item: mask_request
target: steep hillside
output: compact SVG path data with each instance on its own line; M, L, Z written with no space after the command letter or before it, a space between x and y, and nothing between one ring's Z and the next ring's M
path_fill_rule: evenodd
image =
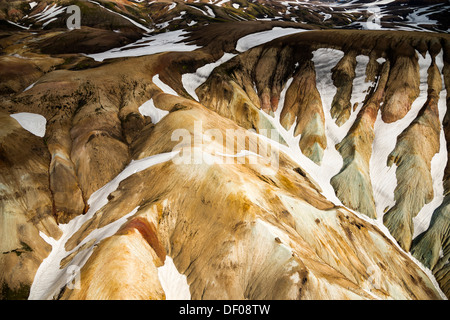
M332 3L257 1L4 1L0 2L1 35L0 76L0 177L1 299L447 299L450 295L449 274L448 151L449 132L450 37L444 32L446 5L435 2L415 11L415 4L399 1ZM67 30L65 7L76 4L81 10L82 29ZM367 30L368 9L377 6L383 14L379 30ZM387 16L394 12L400 17L425 17L443 22L438 24L400 22Z

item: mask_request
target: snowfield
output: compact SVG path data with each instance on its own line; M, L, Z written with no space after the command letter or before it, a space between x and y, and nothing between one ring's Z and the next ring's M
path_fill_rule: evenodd
M170 112L155 107L153 100L154 99L150 99L139 107L138 109L140 113L144 116L146 116L150 117L153 124L157 123Z
M448 159L447 147L444 130L442 122L447 109L446 104L447 91L445 88L444 80L442 78L442 87L443 89L440 93L440 98L438 104L440 127L441 127L440 134L440 151L435 155L431 161L431 173L433 184L434 199L429 203L425 205L413 220L414 224L414 231L413 238L414 238L427 229L430 223L433 212L441 205L444 198L443 178L445 169ZM436 64L441 73L442 74L444 64L443 57L443 50L436 56ZM428 68L427 63L431 60L428 54L421 65L421 72L423 72L425 77L425 68Z
M46 118L41 115L33 113L24 112L22 113L11 114L11 118L12 117L17 120L22 127L26 130L39 137L44 137L46 130Z
M97 61L102 61L106 59L129 57L135 57L149 55L163 52L178 51L192 51L201 47L200 46L187 44L183 42L187 36L186 32L182 30L176 30L178 31L167 32L150 36L146 36L139 40L133 43L120 48L115 48L102 53L86 54L86 56L90 57Z
M204 83L215 68L226 62L237 55L237 54L225 53L220 59L213 63L207 64L202 67L198 68L195 73L183 74L182 77L182 81L183 85L186 90L195 100L199 101L195 91L200 85Z
M383 122L379 113L374 127L375 137L370 165L371 181L373 188L377 214L377 219L372 219L363 214L346 207L336 196L330 182L331 178L339 172L344 160L335 147L345 136L353 123L364 99L365 95L371 84L364 81L368 57L357 56L356 76L353 83L352 103L359 102L358 110L352 112L351 116L344 125L338 127L332 118L330 112L332 100L336 91L331 78L331 70L343 56L343 52L333 49L319 49L314 52L313 62L315 63L317 87L321 96L324 110L327 140L327 146L320 166L303 155L299 146L300 135L293 136L296 120L290 130L285 130L280 123L280 116L284 103L286 91L292 82L292 78L288 80L280 96L278 109L272 117L261 110L260 114L266 117L278 131L280 135L286 142L286 146L260 135L264 139L288 155L304 169L320 187L324 196L338 206L342 206L364 220L378 227L400 250L404 251L383 224L384 208L395 205L394 192L397 182L395 174L396 166L387 167L386 163L389 153L394 149L398 135L414 120L427 98L427 70L431 63L429 54L424 58L419 54L420 76L420 94L406 116L397 122L389 124ZM432 163L432 173L435 196L434 200L423 207L414 220L415 236L427 228L434 210L442 203L443 197L442 177L447 160L446 142L442 127L442 121L445 111L445 93L441 92L439 107L441 126L440 152L434 156ZM404 252L428 275L443 299L446 299L433 274L408 252ZM442 56L438 55L436 63L442 68Z
M239 39L236 46L236 51L243 52L248 50L259 45L269 42L277 38L285 36L296 33L308 31L310 30L295 28L288 28L274 27L273 29L265 31L250 34Z

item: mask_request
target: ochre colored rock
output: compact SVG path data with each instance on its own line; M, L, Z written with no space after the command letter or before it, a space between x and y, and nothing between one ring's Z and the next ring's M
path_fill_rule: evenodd
M419 83L420 85L419 67L416 54L410 57L401 55L395 58L391 65L384 102L382 109L382 120L388 123L394 122L403 118L410 109L413 102L419 94Z
M346 122L350 115L352 106L350 101L353 87L353 81L355 77L356 57L356 52L351 51L345 55L332 70L332 77L333 83L336 88L336 93L333 99L331 109L331 116L336 120L336 124L340 126Z
M412 242L411 219L433 195L430 161L439 149L440 124L437 109L441 75L434 64L430 67L428 100L417 117L399 137L388 164L397 163L396 204L386 213L384 221L401 248L374 221L360 214L375 217L369 169L374 123L380 109L385 122L403 119L419 89L416 51L438 53L440 44L445 49L446 36L425 33L380 31L328 30L304 32L280 39L240 54L215 70L197 92L200 102L189 99L181 81L184 65L200 66L220 58L225 48L231 53L237 40L248 32L235 25L227 35L226 24L193 32L190 39L205 44L204 48L188 53L167 53L108 61L83 70L72 71L65 67L36 76L36 85L24 92L2 97L0 123L1 243L0 271L1 298L26 298L36 284L52 290L37 293L48 299L163 299L167 296L158 275L160 269L171 257L180 274L186 276L191 298L197 299L441 299L440 293L425 271L407 254ZM305 166L320 166L327 145L325 116L315 83L316 74L311 62L311 53L320 47L344 50L344 57L335 69L333 79L338 90L332 113L341 125L346 122L356 55L370 56L366 77L379 83L377 89L370 91L354 123L337 147L343 159L343 167L330 181L343 205L338 207L326 196ZM434 215L428 231L414 242L412 253L431 268L442 290L448 295L448 224L446 198ZM300 150L315 163L299 163L253 132L268 128L270 124L262 111L272 116L278 109L282 91L291 77L292 82L286 93L281 119L285 128L295 125L295 135L301 134ZM24 130L9 114L15 112L36 112L47 118L46 135L41 139ZM49 274L35 273L46 257L62 274L71 267L79 267L80 287L61 284ZM140 114L138 107L150 99L157 108L170 112L156 124ZM131 166L165 156L179 150L171 159L122 175ZM157 74L181 96L166 93L151 80ZM228 129L236 135L233 145L212 137L226 137ZM250 22L253 31L267 30L275 25ZM378 70L375 63L378 56L387 58L383 70ZM204 42L213 35L223 39L216 45ZM270 150L264 154L242 154L243 150ZM68 223L75 229L58 228L57 223ZM105 192L118 178L123 178L111 191ZM448 64L443 79L448 83Z
M398 137L396 146L389 156L388 161L388 167L394 162L397 166L396 174L397 180L397 186L394 192L396 203L383 217L383 221L394 237L405 250L409 251L412 241L413 229L412 218L416 216L422 207L433 199L433 186L431 174L431 159L439 150L440 125L439 114L437 106L442 85L442 79L435 63L428 68L428 99L413 122Z

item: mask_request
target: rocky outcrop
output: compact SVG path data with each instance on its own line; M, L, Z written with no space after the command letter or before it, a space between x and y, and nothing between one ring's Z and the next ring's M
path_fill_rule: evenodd
M150 81L139 86L135 80L111 74L113 81L109 82L102 76L103 70L96 74L96 69L83 72L61 71L50 73L43 77L32 87L16 96L14 101L7 101L2 107L9 111L1 118L4 125L3 159L5 168L2 177L5 188L2 203L5 232L1 234L9 240L3 242L5 246L2 250L2 267L9 276L1 279L2 298L26 298L38 266L52 249L41 237L39 232L44 232L47 237L58 239L62 234L56 223L65 224L90 209L87 201L92 193L100 188L120 172L129 160L128 139L138 130L136 126L130 128L135 113L143 125L147 122L139 112L138 107L147 100ZM27 112L37 112L48 118L44 137L37 137L22 128L8 113ZM120 92L130 92L134 99L125 99Z
M250 100L245 92L233 81L224 83L222 80L217 79L216 82L212 82L211 89L218 92L218 96L214 96L214 97L202 92L198 93L200 101L209 106L213 110L226 117L232 119L245 128L252 128L256 129L260 127L260 116L258 110L259 108Z
M109 181L120 172L129 160L128 151L128 146L122 140L121 128L120 121L117 116L118 109L117 106L100 96L96 96L82 107L73 119L73 125L70 132L73 143L71 151L71 158L78 173L78 180L83 191L86 199L96 190Z
M351 99L353 85L353 81L355 77L356 57L356 52L351 51L345 55L332 70L332 75L333 83L336 88L336 92L333 99L330 112L333 119L336 119L336 124L340 126L347 121L350 116L352 106L350 101Z
M316 163L320 163L326 144L323 109L321 103L319 93L316 88L316 76L310 54L297 51L288 46L275 46L267 49L261 48L256 48L245 53L220 67L212 74L208 80L196 90L202 104L224 116L234 120L245 128L252 128L256 130L273 128L257 113L258 109L272 115L276 112L278 108L282 108L280 115L280 123L287 131L294 125L294 136L302 135L300 140L299 145L304 154ZM279 106L281 92L290 76L294 79L287 90L283 105ZM234 88L233 94L226 92ZM234 98L239 93L239 99Z
M19 53L15 53L14 55L0 56L0 95L8 95L20 93L38 80L41 76L50 71L57 65L64 61L61 59L45 57L40 55L28 55L25 53L24 57Z
M314 66L311 59L303 62L294 75L293 80L286 92L286 95L280 116L280 123L287 131L295 124L294 136L301 135L299 143L302 153L316 163L320 164L323 156L323 152L326 147L327 143L325 132L325 120L320 95L316 87L316 74L314 70Z
M357 108L350 103L354 89L352 83L355 77L356 55L361 53L370 56L366 71L367 78L376 82L377 88L370 88L360 110L345 137L336 147L340 153L344 163L339 173L332 178L330 182L342 203L373 218L381 215L391 233L406 251L410 250L413 233L413 217L428 203L434 198L430 164L432 158L439 150L440 123L437 105L441 88L441 75L434 61L428 70L428 100L413 122L406 125L403 133L399 135L396 147L385 160L388 167L397 166L397 186L394 193L395 204L384 209L388 212L376 212L371 176L377 172L370 172L370 165L374 135L374 125L379 111L384 123L391 124L404 118L419 94L419 65L415 50L419 51L424 55L428 49L434 58L441 49L440 41L426 40L428 43L417 41L411 45L405 40L400 40L395 50L381 41L378 48L362 38L358 49L355 41L347 44L342 37L344 51L351 49L332 70L332 78L337 90L331 105L330 116L336 118L336 124L341 126L349 120L350 114ZM252 73L252 66L271 65L268 69L275 69L280 61L275 58L277 49L281 53L279 42L273 42L267 45L249 50L239 58L246 61L245 68L236 66L236 62L221 66L219 70L232 70L229 77L239 79L239 83L255 106L259 106L270 113L274 111L272 101L279 101L271 96L271 92L280 92L275 82L263 82L258 88L258 79L254 77L264 69ZM304 87L300 96L291 95L300 88L301 81L308 78L307 69L300 62L299 73L302 78L295 78L287 89L286 96L280 119L285 129L289 129L297 118L295 135L300 134L301 122L312 120L313 106L305 107L301 113L297 110L315 89L315 82L310 90ZM216 71L200 89L204 95L214 100L215 90L207 83L216 77ZM305 42L311 34L304 33L290 37L304 46L303 51L306 56L307 46ZM387 57L383 70L377 60L380 56ZM301 147L302 153L310 157L305 148ZM322 139L325 143L321 150L326 148L327 139ZM300 139L307 139L304 131ZM286 83L287 76L279 82ZM204 101L205 106L211 107L208 102ZM270 56L264 58L264 53ZM253 89L249 84L254 83ZM221 113L230 118L234 117ZM277 78L272 75L270 79Z
M117 234L103 241L95 251L86 267L79 275L78 281L83 285L76 283L72 286L66 287L65 292L61 294L60 299L85 300L163 300L165 295L158 278L157 267L164 266L165 252L156 252L149 240L155 233L155 227L143 218L136 217L119 230Z
M374 137L374 126L380 106L383 98L389 72L389 62L385 62L381 70L376 90L365 103L345 138L336 147L344 160L344 164L339 173L332 178L330 182L336 192L337 197L348 207L363 213L372 218L376 218L377 214L373 194L373 189L370 176L370 161L372 154L372 148Z
M444 198L441 205L433 212L428 229L413 240L411 251L412 254L427 267L431 269L446 296L450 296L449 277L450 273L449 266L449 232L450 228L449 209L449 177L448 175L450 164L447 160L444 175L443 185L444 187ZM448 45L444 51L444 61L443 72L444 84L448 93L450 88L450 70ZM448 127L449 123L449 114L448 107L450 104L450 96L447 94L446 100L447 110L443 119L443 125L448 153L450 139Z
M402 134L398 137L396 146L389 156L388 161L388 167L394 162L397 166L397 186L394 192L396 203L383 217L384 223L403 248L409 252L412 240L413 228L412 220L424 205L432 200L434 195L431 173L431 159L439 150L440 124L438 106L439 94L442 88L442 79L439 70L434 62L428 69L428 97L426 102L416 118Z
M155 278L154 269L162 264L165 254L172 257L179 272L186 275L192 299L351 299L379 297L428 299L438 297L422 272L374 226L345 209L336 207L322 197L309 181L295 171L297 165L280 153L280 170L269 176L260 173L261 166L236 162L227 165L209 164L177 164L172 161L163 162L128 177L109 196L109 202L84 223L84 227L74 237L80 245L96 230L103 230L129 212L133 215L117 235L100 243L81 270L80 289L67 289L61 297L76 298L91 293L90 298L132 297L137 291L140 296L158 298L158 282L152 283ZM167 128L185 129L193 138L196 121L201 121L205 128L216 128L224 133L225 129L235 128L242 135L247 131L197 104L181 99L174 99L170 114L155 126L146 144L136 144L134 154L139 155L138 161L150 156L158 156L177 149L178 141L173 141L165 133ZM144 274L150 273L144 282L132 277L130 286L121 286L113 292L93 276L110 254L109 245L139 246L131 250L123 250L127 260L120 264L107 265L102 271L103 277L121 279L131 267L137 267L146 261L149 265ZM235 151L219 143L212 143L206 151L222 150L224 154L231 154ZM386 280L370 282L371 271L382 272ZM205 153L206 149L191 149L191 145L184 144L181 152ZM398 268L412 270L412 278L406 271L397 282ZM395 258L383 250L386 245L396 251ZM253 141L258 138L252 134L248 137ZM413 291L418 286L425 290ZM177 104L185 107L174 109ZM403 285L410 288L404 292ZM367 250L378 252L362 253ZM261 272L268 276L261 278ZM334 249L329 250L324 244Z
M42 139L23 129L19 123L7 113L1 112L0 116L2 127L0 134L0 162L1 168L0 183L1 187L0 194L1 199L0 206L0 235L1 239L0 260L2 271L0 278L1 288L0 299L23 299L27 298L34 275L41 262L51 252L51 247L41 238L41 233L57 239L61 234L53 215L53 199L49 184L48 170L50 161L50 156Z
M62 223L66 223L84 211L85 205L82 192L78 183L75 167L68 152L71 148L71 142L68 138L70 137L68 130L69 124L64 124L56 123L51 126L50 132L55 134L50 134L47 143L48 149L51 155L51 159L49 169L50 188L52 192L54 200L54 210L58 221Z
M419 94L419 83L420 79L419 70L419 66L417 62L417 58L412 47L409 47L409 56L397 56L393 62L390 71L384 102L382 108L382 120L388 123L394 122L404 117L406 113L410 110L412 102L416 99Z

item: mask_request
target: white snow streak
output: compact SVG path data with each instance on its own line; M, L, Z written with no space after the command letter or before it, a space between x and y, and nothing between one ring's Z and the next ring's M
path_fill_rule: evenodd
M317 165L303 154L299 146L301 135L294 136L294 132L296 121L288 131L280 123L280 116L284 103L286 92L293 79L288 80L280 95L279 106L273 117L261 111L260 114L266 117L277 130L282 138L287 144L287 146L273 142L263 136L259 136L276 145L281 150L288 155L304 169L320 187L324 196L330 201L337 205L342 205L341 201L336 197L334 190L330 183L331 178L338 173L343 164L343 160L340 154L335 148L335 144L339 143L344 136L346 132L337 126L331 116L330 112L332 100L336 91L332 83L331 74L331 70L343 56L343 52L335 49L319 49L314 52L313 60L316 70L316 77L318 84L318 89L321 96L324 110L325 120L325 131L327 138L327 148L325 149L321 165Z
M91 0L87 0L90 2L97 5L110 12L114 14L118 15L127 20L139 28L145 31L146 32L152 32L153 30L146 27L141 24L138 23L132 19L127 17L127 16L121 14L107 8L103 6L99 3L95 1Z
M66 251L65 245L70 238L88 221L94 217L95 213L108 203L108 196L111 192L115 191L121 182L133 174L144 170L152 166L171 160L179 151L160 154L137 160L132 160L130 164L119 174L112 180L104 186L92 194L88 201L89 209L87 213L76 217L66 224L59 225L63 235L57 240L47 237L44 233L40 233L41 237L52 246L52 250L50 254L41 264L35 276L35 278L30 290L29 300L37 300L51 299L58 293L60 289L70 281L70 275L68 271L71 266L82 267L92 253L94 246L103 240L115 234L122 224L126 222L128 218L135 214L139 208L137 207L126 215L108 225L93 231L79 244L72 251ZM72 259L71 263L64 268L60 269L60 264L63 258L80 249L84 244L88 243L93 240L89 247L82 250Z
M154 106L153 99L150 99L143 104L138 108L139 112L144 116L146 116L150 117L153 124L157 123L164 117L169 113L169 111L160 109Z
M178 96L177 92L169 86L163 82L159 79L159 74L158 74L154 76L153 75L152 82L160 88L163 92L177 96Z
M413 239L415 237L427 229L430 223L433 212L442 202L444 198L443 178L446 165L448 160L447 157L447 149L444 129L442 123L446 110L446 101L447 91L445 88L444 80L442 78L442 85L443 89L440 93L440 98L438 104L440 127L440 148L439 152L435 154L431 161L431 173L433 184L434 199L429 203L425 205L413 220L414 224L414 230ZM443 50L435 58L436 64L441 74L443 74L442 70L444 65L443 58ZM420 66L425 69L426 65Z
M370 173L374 196L378 220L382 223L385 210L390 208L395 204L394 195L394 191L397 185L396 172L396 166L394 163L391 168L387 166L387 160L389 155L394 149L397 141L397 137L404 131L417 116L418 113L426 101L427 97L427 70L431 62L431 58L428 53L425 59L419 54L420 76L420 92L419 96L413 103L409 112L401 119L392 123L385 123L381 117L381 111L379 111L374 127L374 132L375 136L372 147L372 155L370 161Z

